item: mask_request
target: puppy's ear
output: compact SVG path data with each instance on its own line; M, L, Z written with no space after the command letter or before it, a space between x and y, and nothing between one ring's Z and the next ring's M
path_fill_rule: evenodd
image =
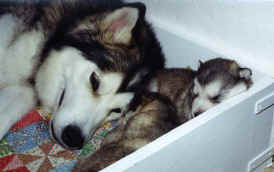
M132 31L135 27L139 18L140 14L139 8L131 6L127 6L120 8L113 11L107 14L100 23L100 30L102 33L103 41L112 44L122 44L129 45L132 38Z
M251 79L252 73L251 69L247 68L240 68L239 70L239 74L240 78L243 78L249 80Z
M197 76L194 80L194 83L193 90L192 90L194 94L198 94L202 88L202 87L199 82Z
M199 66L200 68L203 64L203 63L200 59L199 61Z

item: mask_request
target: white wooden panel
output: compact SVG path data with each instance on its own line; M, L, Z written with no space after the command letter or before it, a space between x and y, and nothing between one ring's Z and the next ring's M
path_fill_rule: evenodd
M199 62L197 61L201 60L204 61L213 58L222 56L223 55L217 53L202 46L198 45L175 34L167 32L167 31L158 27L154 27L158 38L161 43L164 53L167 59L167 66L170 67L185 67L189 66L195 69L197 69Z
M158 26L175 33L184 35L185 38L221 53L227 56L233 56L239 58L238 60L253 68L261 71L269 75L274 76L274 71L273 67L274 61L274 51L273 47L274 39L274 21L272 17L274 14L274 0L170 0L166 1L160 0L127 0L130 1L143 1L147 6L148 11L147 15L154 25Z

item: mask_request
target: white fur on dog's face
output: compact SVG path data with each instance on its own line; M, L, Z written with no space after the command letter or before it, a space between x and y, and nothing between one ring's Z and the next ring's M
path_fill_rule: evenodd
M226 84L221 80L214 80L206 85L205 86L201 86L201 85L196 77L194 81L193 94L194 92L195 97L192 104L192 111L191 118L195 117L196 116L214 106L229 98L239 94L247 90L248 89L246 84L243 83L245 82L239 82L231 87L226 88L222 85Z
M121 73L104 73L93 63L85 59L80 52L72 48L66 48L65 50L52 52L38 74L36 79L37 83L36 88L40 89L39 93L44 94L43 96L42 104L48 107L53 113L51 120L53 126L54 134L59 143L66 147L66 144L62 141L61 136L63 131L66 126L71 125L78 126L81 130L81 131L86 140L98 127L101 124L112 118L108 116L112 109L120 108L124 109L133 97L132 93L116 93L121 84L123 77ZM90 80L90 76L94 71L100 81L98 90L93 90ZM55 69L51 68L49 70L48 66L51 66L56 63ZM60 103L61 96L64 90L64 94L62 102ZM40 78L48 78L48 81L40 80ZM44 84L49 81L53 82L49 84ZM42 77L38 75L48 75ZM51 65L47 65L46 63L51 63Z

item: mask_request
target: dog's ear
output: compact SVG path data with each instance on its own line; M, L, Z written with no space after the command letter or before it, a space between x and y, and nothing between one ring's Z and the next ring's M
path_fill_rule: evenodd
M138 8L134 6L127 6L120 8L113 11L107 14L100 23L100 30L102 34L103 40L104 41L111 44L122 44L129 45L131 41L132 37L132 32L136 25L140 16L140 8Z
M245 78L243 79L250 80L251 79L252 73L251 69L247 68L240 68L239 70L239 74L240 78Z

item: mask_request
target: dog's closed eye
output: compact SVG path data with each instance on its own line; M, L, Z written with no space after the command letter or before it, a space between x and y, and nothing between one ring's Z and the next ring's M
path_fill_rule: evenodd
M114 108L116 109L112 109L111 112L117 113L121 113L122 112L120 108Z
M64 98L65 93L65 89L64 89L59 100L59 105L60 107L62 103Z
M96 92L98 89L100 85L100 81L98 75L94 72L90 75L90 79L89 77L91 85L94 92Z

